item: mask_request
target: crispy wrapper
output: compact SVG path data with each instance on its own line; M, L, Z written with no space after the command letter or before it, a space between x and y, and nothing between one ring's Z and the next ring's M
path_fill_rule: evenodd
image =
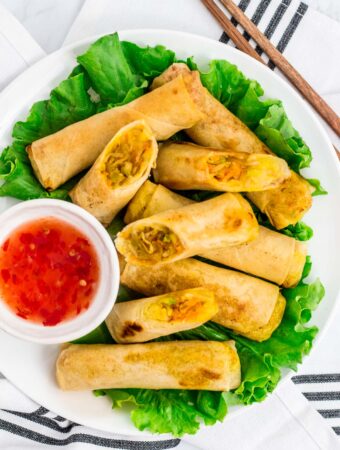
M207 89L202 86L198 71L191 71L184 63L176 63L171 66L162 74L153 81L152 87L155 88L164 85L181 74L196 104L205 116L192 127L185 132L199 145L242 152L257 153L272 153L268 147L262 142L257 137L251 130L210 94ZM275 228L280 229L299 222L312 205L311 186L301 177L291 171L291 177L284 181L282 185L275 189L268 191L252 193L249 197L258 207L266 213Z
M264 227L260 226L257 238L247 243L210 250L199 255L205 258L244 272L263 278L285 287L295 286L301 278L307 255L307 245L292 238ZM195 202L173 192L161 185L157 185L147 180L140 189L129 205L124 220L128 223L171 209L175 209Z
M157 160L157 165L153 172L155 181L172 189L183 190L195 189L228 192L250 192L263 191L277 187L291 175L287 163L283 160L272 155L262 154L253 154L218 150L208 147L203 147L190 143L169 142L161 146Z
M249 338L260 341L268 339L281 322L285 307L285 300L280 293L278 286L242 273L210 265L194 259L187 259L164 265L158 265L150 269L144 266L127 264L121 276L121 282L130 288L147 296L152 295L158 295L173 291L198 287L204 287L214 292L217 301L219 306L219 310L212 320Z
M123 221L127 224L143 218L149 217L164 211L181 207L195 203L194 201L175 193L159 184L155 184L148 180L146 180L129 204Z
M283 182L280 186L270 191L256 192L247 193L247 196L261 211L267 215L270 221L277 229L281 229L298 222L309 209L312 205L312 198L311 194L313 189L309 183L295 172L291 171L291 177Z
M118 303L116 303L106 320L106 324L114 340L119 343L135 343L148 341L163 336L195 328L210 320L218 311L218 305L215 299L214 293L204 288L195 288L191 289L173 292L154 297Z
M157 157L158 148L157 143L150 129L142 119L127 125L120 130L107 145L92 167L71 191L70 196L73 202L87 210L99 220L104 226L108 226L115 216L130 200L148 177Z
M238 387L240 383L240 361L233 341L222 342L208 341L173 341L142 344L120 345L72 345L61 351L56 363L56 376L60 389L73 391L82 390L121 388L170 389L189 389L225 391Z
M46 189L53 190L89 166L94 162L117 131L128 123L142 119L148 124L157 140L166 140L181 129L189 128L204 116L193 101L181 76L169 83L127 104L95 115L87 119L71 125L53 134L33 142L27 149L30 160L35 173L40 182Z
M202 253L207 250L228 245L234 245L254 239L258 233L258 224L249 203L239 194L226 193L206 201L163 212L147 218L139 220L128 225L118 234L115 243L118 251L125 257L128 262L145 265L151 265L173 261Z
M227 149L231 151L254 153L271 153L267 146L259 140L255 134L239 119L210 94L207 89L202 86L198 71L191 71L186 64L180 63L175 63L168 68L164 73L154 79L152 85L152 89L158 88L162 86L180 75L183 75L184 81L196 104L204 114L204 118L196 123L195 125L186 131L193 141L200 145L210 147L221 149Z

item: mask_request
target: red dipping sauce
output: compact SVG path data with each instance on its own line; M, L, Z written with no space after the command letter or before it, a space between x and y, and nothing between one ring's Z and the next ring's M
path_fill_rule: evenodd
M95 295L99 282L99 266L97 254L93 245L82 232L65 221L51 217L47 217L28 222L17 228L10 234L0 248L0 295L3 300L16 315L26 320L47 326L53 326L75 317L88 308Z

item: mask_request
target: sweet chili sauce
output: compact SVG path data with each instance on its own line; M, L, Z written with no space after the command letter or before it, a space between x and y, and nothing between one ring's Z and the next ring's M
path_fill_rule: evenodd
M62 220L52 217L46 217L25 223L14 230L0 246L0 296L14 314L26 320L47 326L52 326L75 317L88 308L95 295L99 281L99 266L97 254L93 245L83 233L72 225Z

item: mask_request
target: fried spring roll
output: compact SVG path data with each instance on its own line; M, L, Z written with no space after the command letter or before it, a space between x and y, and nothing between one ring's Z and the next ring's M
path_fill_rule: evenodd
M130 224L123 229L117 236L115 243L118 251L131 263L146 265L151 265L173 261L202 253L203 251L228 245L234 245L254 239L258 233L258 224L249 203L239 194L226 193L212 199L199 203L172 210L166 211Z
M311 185L304 179L291 170L291 177L283 182L280 186L270 191L256 192L248 193L247 196L261 211L267 215L271 223L278 229L284 228L299 221L310 208L312 204L311 189Z
M153 80L152 88L156 88L163 85L181 74L189 91L197 106L205 116L192 127L186 131L193 141L199 145L242 152L257 153L272 153L268 147L262 142L257 137L251 130L210 94L202 85L198 71L190 71L185 64L180 63L171 65L163 74ZM300 220L312 205L311 186L303 178L291 171L292 176L277 188L264 192L252 193L249 197L259 208L267 214L274 227L281 229Z
M157 165L153 172L155 181L173 189L182 190L192 189L231 192L249 192L264 191L277 187L291 175L287 164L284 160L271 155L263 154L253 154L218 150L208 147L202 147L189 143L175 143L170 142L161 146L157 160Z
M85 209L95 216L104 226L108 226L115 216L131 199L149 175L157 157L158 145L145 121L135 121L122 128L107 145L90 170L78 183L70 193L71 201Z
M155 184L148 180L141 186L141 187L128 205L124 219L125 225L143 218L146 218L167 210L174 209L195 203L194 201L175 193L159 184Z
M210 250L199 255L205 258L244 272L263 278L285 287L293 287L300 281L306 260L307 248L305 244L282 234L260 226L257 238L247 243ZM195 202L173 192L161 185L157 185L149 181L146 181L129 204L124 220L128 223L171 209L175 209Z
M257 137L245 124L227 109L204 88L200 80L200 76L198 71L191 71L185 63L175 63L159 76L154 79L151 88L154 89L164 85L180 75L183 76L186 86L199 109L204 113L204 118L186 131L193 141L200 145L210 147L221 149L227 149L231 151L253 153L271 153L267 146L261 141Z
M210 320L218 311L217 301L215 299L214 293L204 288L196 288L173 292L154 297L130 301L115 304L111 312L106 320L106 324L114 340L119 343L135 343L148 341L163 336L195 328Z
M61 351L56 363L56 376L60 389L74 391L83 390L122 388L169 389L189 389L225 391L238 387L240 383L240 362L233 341L222 342L208 341L173 341L142 344L120 345L105 345L101 344L91 345L71 345Z
M163 140L167 139L178 131L192 126L204 116L193 101L181 76L167 84L125 105L113 108L71 125L53 134L33 142L27 149L30 160L35 173L40 182L46 189L53 190L92 164L97 158L107 144L118 130L127 124L137 120L144 119L152 131L157 140Z
M146 267L134 265L127 263L121 277L122 283L132 289L145 295L159 295L179 289L188 289L198 287L204 287L214 292L220 310L211 320L233 330L238 333L254 340L261 341L268 339L281 322L285 307L285 299L281 294L278 286L242 273L210 265L194 259L186 259L165 265L158 265L150 269Z

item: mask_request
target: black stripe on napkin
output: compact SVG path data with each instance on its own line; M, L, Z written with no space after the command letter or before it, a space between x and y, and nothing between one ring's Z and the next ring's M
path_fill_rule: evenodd
M264 35L270 40L278 26L283 17L287 10L287 9L291 3L291 0L282 0L280 4L277 8L268 25L264 32ZM257 45L256 45L255 49L257 53L261 56L263 52L261 48Z
M142 441L130 441L104 438L81 433L74 434L64 439L59 439L44 435L15 424L0 419L0 428L11 433L33 441L39 442L41 444L60 446L65 446L74 442L90 444L103 447L130 450L162 450L176 448L179 444L181 439L174 439L163 441L144 442Z
M338 374L310 374L293 376L291 380L295 383L293 384L315 383L340 382L340 373Z
M297 28L303 17L308 9L308 7L305 3L301 2L297 10L286 29L281 38L276 48L282 53L284 51L295 32ZM273 70L275 68L275 64L269 60L268 67Z
M267 9L272 0L261 0L252 17L251 20L255 25L258 25L260 21ZM248 32L244 31L243 36L248 42L251 38L251 37Z
M334 431L337 435L340 435L340 427L332 427Z
M327 419L332 418L340 418L340 409L330 409L328 410L318 410L321 416Z
M3 409L6 412L33 422L37 423L46 427L62 433L68 433L75 427L80 426L75 423L70 423L69 425L62 427L54 418L44 417L41 413L40 409L32 413L26 413L22 412Z
M58 415L55 417L54 416L54 420L59 421L57 422L62 422L66 421L66 419Z
M241 0L238 6L244 13L250 3L250 0ZM230 39L228 35L227 35L224 31L219 39L220 42L224 43L228 43ZM231 18L231 22L236 28L238 24L238 23L234 17Z
M5 379L4 375L1 373L0 374L0 379Z
M303 395L310 401L325 401L340 400L340 391L330 391L328 392L304 392Z

